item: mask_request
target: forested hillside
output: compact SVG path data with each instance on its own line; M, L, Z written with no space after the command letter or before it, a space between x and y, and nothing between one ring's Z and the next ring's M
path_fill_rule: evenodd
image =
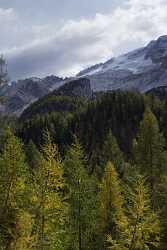
M0 207L0 249L5 250L86 250L102 250L106 249L123 250L166 249L167 241L167 204L166 200L167 194L167 132L166 128L167 112L167 101L159 99L153 95L146 96L136 92L126 92L117 91L109 93L101 93L91 100L82 97L49 95L35 103L17 120L4 123L1 117L2 122L0 137L0 196L1 200Z

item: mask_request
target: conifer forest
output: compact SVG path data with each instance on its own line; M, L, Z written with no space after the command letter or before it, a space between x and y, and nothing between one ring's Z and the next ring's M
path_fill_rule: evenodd
M167 0L0 0L0 250L167 250Z
M1 117L0 145L0 244L1 250L94 250L112 249L117 250L129 250L166 249L167 243L167 130L166 126L167 116L167 102L152 95L143 95L136 92L128 92L116 91L111 93L101 94L96 98L90 101L81 99L75 102L80 104L80 108L65 112L49 112L49 97L41 100L36 108L35 105L18 119ZM47 111L45 114L35 111L35 109L42 109L44 104ZM74 100L61 97L67 106ZM55 96L53 101L58 105L59 97Z

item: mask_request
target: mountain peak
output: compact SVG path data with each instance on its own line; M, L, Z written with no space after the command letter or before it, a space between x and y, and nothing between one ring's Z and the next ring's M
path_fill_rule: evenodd
M162 35L164 36L160 36L157 40L159 42L163 42L167 43L167 35Z
M83 71L77 76L81 77L87 77L90 79L92 87L94 91L99 91L121 89L137 89L142 92L145 92L160 85L163 86L167 86L167 35L165 35L160 37L156 40L151 41L146 47L140 48L130 52L114 58L112 58L108 61L102 64L98 64Z
M147 52L145 57L148 58L152 58L150 59L154 62L152 63L161 63L165 61L163 60L167 60L167 35L163 35L165 36L161 36L156 40L151 42L147 47Z
M149 48L153 46L157 46L166 47L167 45L167 35L162 35L164 36L161 36L157 39L156 40L152 40L147 46L147 48Z

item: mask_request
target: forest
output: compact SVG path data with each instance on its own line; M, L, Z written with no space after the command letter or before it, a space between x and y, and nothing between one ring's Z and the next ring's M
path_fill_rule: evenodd
M33 104L18 118L1 117L0 128L0 250L140 250L167 250L167 129L166 125L167 119L167 102L165 98L161 99L152 94L146 95L135 92L118 91L101 93L90 100L80 98L61 96L47 96Z

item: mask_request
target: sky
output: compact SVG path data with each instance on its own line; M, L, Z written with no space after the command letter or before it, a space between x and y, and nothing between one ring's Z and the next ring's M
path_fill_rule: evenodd
M44 77L48 75L69 76L73 76L81 70L97 63L103 62L113 57L137 48L144 46L152 40L167 34L166 23L167 25L167 0L27 0L0 0L0 52L6 57L8 64L10 78L13 80L29 77Z

